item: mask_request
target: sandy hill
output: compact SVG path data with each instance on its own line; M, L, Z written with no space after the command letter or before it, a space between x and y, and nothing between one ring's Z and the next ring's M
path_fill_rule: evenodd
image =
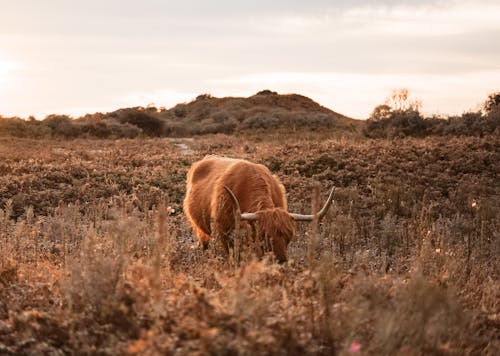
M355 131L359 128L360 121L349 118L322 106L307 97L296 94L280 94L268 90L264 90L250 97L230 97L218 98L206 94L200 95L194 100L188 103L182 103L160 113L160 117L166 120L166 130L175 135L183 132L197 134L212 133L229 133L250 130L268 130L279 129L302 130L338 129L342 130Z
M204 93L191 102L178 104L169 109L150 107L123 108L111 112L90 114L74 119L66 115L49 115L42 121L0 117L0 136L10 136L40 138L53 137L73 138L80 137L119 138L124 137L131 138L143 135L153 137L184 137L197 135L223 133L228 134L247 132L260 134L263 132L285 134L290 132L299 133L310 131L333 132L343 135L361 132L363 121L351 119L322 106L307 97L296 94L280 94L268 90L264 90L250 97L228 97L218 98Z

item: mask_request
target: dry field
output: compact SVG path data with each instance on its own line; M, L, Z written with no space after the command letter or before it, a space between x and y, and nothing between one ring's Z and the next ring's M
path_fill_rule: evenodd
M500 355L500 285L499 281L500 231L500 142L498 136L483 137L388 140L339 139L212 136L187 140L158 139L52 141L0 138L0 354L56 355L63 354L149 354L280 355L309 354L426 355ZM287 188L290 210L309 214L314 187L319 185L319 200L323 201L331 186L336 186L335 204L319 226L301 225L294 241L289 245L289 262L280 266L269 258L254 260L249 250L241 250L242 262L222 258L216 242L206 252L199 249L182 213L185 177L190 164L208 153L238 157L265 164L280 177Z

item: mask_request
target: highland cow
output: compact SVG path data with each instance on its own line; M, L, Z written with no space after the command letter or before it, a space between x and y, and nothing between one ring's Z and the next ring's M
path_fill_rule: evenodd
M271 173L267 167L244 160L227 158L216 156L208 156L193 164L187 175L187 188L184 203L184 210L201 244L206 249L211 238L219 238L227 254L233 246L235 226L239 222L238 228L245 228L250 231L263 253L272 251L279 262L287 261L287 247L295 233L296 221L313 221L315 215L307 215L288 213L285 188L276 176ZM322 218L331 204L334 190L332 189L329 197L323 208L317 214L318 219Z

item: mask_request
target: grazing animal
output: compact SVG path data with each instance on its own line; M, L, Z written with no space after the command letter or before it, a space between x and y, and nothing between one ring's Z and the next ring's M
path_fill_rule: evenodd
M252 231L253 240L260 245L262 253L272 251L279 262L284 262L287 258L287 247L295 233L296 221L313 221L314 215L293 214L288 212L285 188L277 177L273 175L266 166L239 159L234 159L216 156L206 156L205 158L193 164L187 175L187 188L184 203L184 210L201 244L207 249L211 237L219 238L227 254L233 246L233 235L236 225L236 221L240 221L240 227L246 228ZM332 201L333 193L333 188L325 205L317 215L319 219L324 216Z

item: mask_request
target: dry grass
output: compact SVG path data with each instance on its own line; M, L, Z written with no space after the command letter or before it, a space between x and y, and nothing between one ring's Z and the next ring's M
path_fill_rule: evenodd
M288 354L499 354L499 282L500 180L499 176L500 148L498 137L449 139L435 138L388 141L357 141L353 139L325 139L319 135L308 140L214 136L185 142L193 151L180 150L175 141L163 139L105 141L37 141L0 138L0 354ZM221 258L216 242L205 252L194 247L195 240L185 221L181 210L186 172L191 163L209 153L241 157L266 164L281 177L288 191L291 211L310 212L313 181L320 181L322 200L331 185L337 186L335 205L319 227L302 226L289 248L290 262L284 266L246 256L239 265Z

